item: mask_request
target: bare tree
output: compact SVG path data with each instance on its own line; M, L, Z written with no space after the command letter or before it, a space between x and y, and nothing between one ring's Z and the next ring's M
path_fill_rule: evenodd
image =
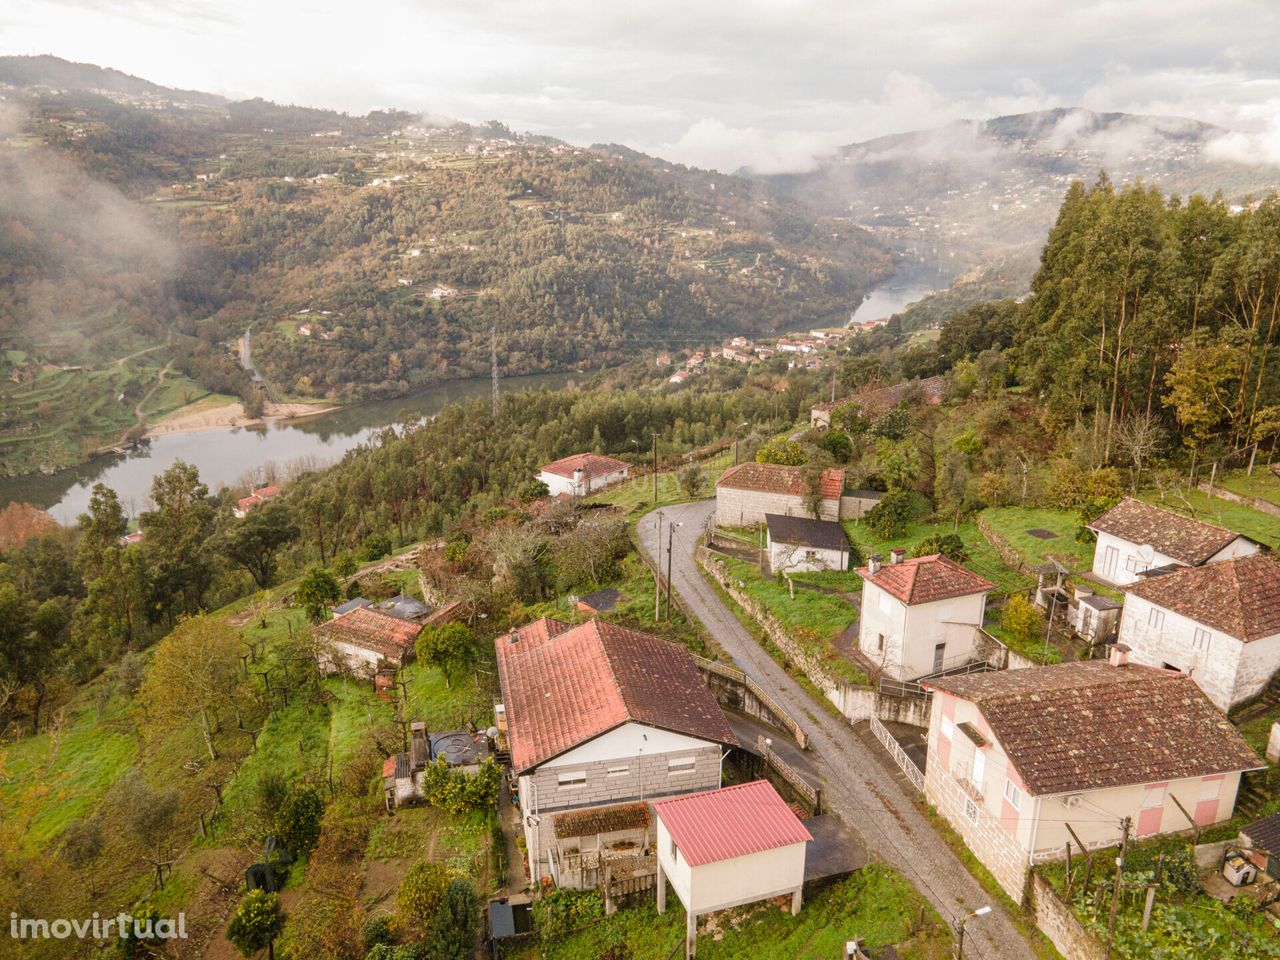
M1167 438L1166 430L1149 414L1140 414L1126 419L1121 425L1118 437L1118 450L1131 464L1132 484L1134 491L1140 486L1142 473L1145 465L1161 451Z

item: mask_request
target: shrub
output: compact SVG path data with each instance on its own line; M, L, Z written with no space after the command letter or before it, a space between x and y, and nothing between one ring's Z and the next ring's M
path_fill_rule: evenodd
M388 536L379 534L372 534L364 539L359 548L359 558L366 562L375 561L390 554L392 550L392 542Z
M841 463L847 463L853 454L853 444L849 434L840 429L833 428L828 430L821 438L818 443L819 447L831 455L834 460Z
M955 533L950 534L932 535L921 540L914 549L913 556L918 557L940 554L961 563L968 559L968 552L961 538Z
M424 768L421 781L424 799L430 804L453 813L460 813L470 809L492 808L497 802L501 784L501 770L491 757L482 762L477 772L472 774L448 766L442 756Z
M913 499L910 493L904 490L893 490L886 493L876 505L865 516L865 523L879 539L888 540L902 535L912 518L913 510Z
M289 851L297 858L308 856L314 848L319 838L324 808L323 800L315 789L305 788L291 792L281 807L276 823L279 837Z
M385 915L380 915L369 918L362 927L361 936L362 947L367 952L381 945L391 945L395 943L395 934L390 918Z
M228 940L246 957L250 957L273 942L283 929L284 917L280 910L280 901L277 894L258 889L249 891L244 897L228 925L226 935Z
M791 440L785 436L779 436L769 440L758 449L755 460L760 463L796 466L803 464L808 460L803 448L798 442Z
M402 880L397 893L397 912L402 923L406 926L424 927L431 921L442 902L451 877L442 863L419 860L408 870Z
M1039 609L1023 594L1014 594L1009 599L1002 613L1001 626L1016 639L1024 644L1032 643L1039 639L1043 632L1045 626L1043 617Z
M554 939L581 928L604 917L603 901L598 891L576 891L568 889L557 889L533 904L533 916L535 925L544 939Z
M426 939L428 946L427 955L430 960L468 960L473 956L479 919L479 901L471 883L465 879L455 878L448 887L442 903L429 924Z
M329 607L338 602L341 597L340 585L329 570L319 567L313 567L302 579L295 593L296 602L304 608L312 622L320 622L326 618Z

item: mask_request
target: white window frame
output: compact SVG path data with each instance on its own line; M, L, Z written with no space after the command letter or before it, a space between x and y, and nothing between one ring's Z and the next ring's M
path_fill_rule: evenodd
M558 789L577 789L585 786L587 778L585 770L571 772L558 774Z
M696 756L692 757L682 757L669 759L668 764L668 772L669 776L676 776L696 772Z
M1199 785L1198 798L1198 802L1211 801L1216 801L1220 799L1222 782L1221 780L1202 780Z
M979 809L977 803L971 798L966 795L964 813L966 817L972 823L977 824L979 817Z
M606 775L609 777L615 777L624 776L629 773L629 766L623 765L621 766L614 766L607 768Z
M878 603L879 609L881 613L888 615L892 613L893 607L892 599L887 592L880 591Z
M1011 779L1007 778L1004 791L1004 797L1016 811L1020 811L1024 794L1023 792Z
M940 731L942 736L949 740L953 739L955 730L954 722L949 718L945 716L941 717Z
M1165 619L1165 615L1163 611L1153 606L1149 611L1148 620L1148 626L1158 630L1163 628Z
M971 769L971 780L980 792L982 792L985 775L985 753L980 749L976 749L974 755L974 757Z

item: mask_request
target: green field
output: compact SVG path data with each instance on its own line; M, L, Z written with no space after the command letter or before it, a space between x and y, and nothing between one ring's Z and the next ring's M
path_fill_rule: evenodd
M1145 490L1138 495L1142 500L1243 534L1274 549L1280 546L1280 518L1263 513L1245 505L1232 503L1215 497L1211 497L1199 490L1182 488L1166 494L1162 501L1159 491Z
M686 468L682 467L675 470L660 472L658 476L657 503L654 499L654 487L652 474L628 481L611 490L590 498L588 502L610 504L622 508L631 516L638 516L656 507L685 501L689 498L679 484L679 476ZM699 497L713 496L715 481L733 462L733 454L730 450L698 463L703 482Z
M984 510L981 515L983 520L1032 566L1044 564L1052 557L1066 563L1072 570L1089 569L1092 564L1094 544L1076 542L1075 537L1080 525L1077 515L1071 511L1046 508L1003 507ZM1027 533L1033 529L1046 530L1057 535L1056 539L1041 539Z
M1261 498L1280 505L1280 478L1264 466L1258 464L1251 476L1243 470L1235 470L1222 474L1215 480L1215 484L1242 496Z

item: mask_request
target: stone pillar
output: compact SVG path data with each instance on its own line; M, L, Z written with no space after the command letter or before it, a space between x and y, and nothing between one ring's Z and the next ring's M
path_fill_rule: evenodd
M692 911L688 911L686 917L686 960L694 960L696 952L697 916Z
M657 913L661 915L665 912L666 906L666 879L661 860L657 858L656 893Z
M1277 721L1272 725L1266 751L1266 758L1269 762L1276 763L1280 763L1280 721Z
M802 886L798 886L793 892L792 896L791 913L794 917L800 912L802 904Z

